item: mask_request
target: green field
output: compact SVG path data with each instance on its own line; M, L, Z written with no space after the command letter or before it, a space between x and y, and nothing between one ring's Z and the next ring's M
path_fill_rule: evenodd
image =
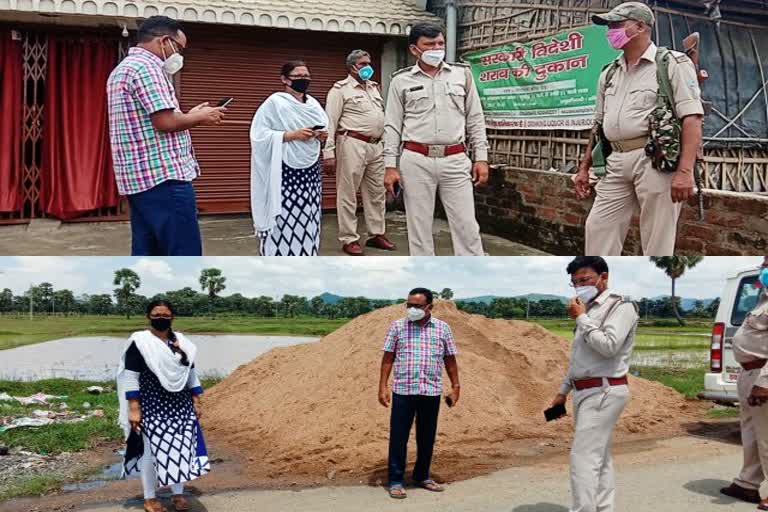
M7 317L0 317L0 350L68 337L108 335L126 337L132 332L146 328L146 319L141 317L126 318L114 316L105 316L35 317L32 321L25 317ZM309 317L285 318L258 318L243 316L223 316L215 319L204 317L179 317L174 324L174 328L185 333L282 335L305 336L321 336L329 333L345 323L349 319L329 319Z
M642 351L673 351L677 352L709 350L712 322L708 320L694 320L688 321L686 326L682 327L667 319L659 320L641 320L636 337L635 350ZM534 321L555 334L570 339L573 335L573 321L560 319L535 319Z

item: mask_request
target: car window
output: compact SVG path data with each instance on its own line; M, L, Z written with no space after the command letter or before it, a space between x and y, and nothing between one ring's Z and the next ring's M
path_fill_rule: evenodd
M762 288L755 286L757 280L757 276L748 276L741 279L739 284L731 318L731 324L735 326L740 326L749 312L756 306Z

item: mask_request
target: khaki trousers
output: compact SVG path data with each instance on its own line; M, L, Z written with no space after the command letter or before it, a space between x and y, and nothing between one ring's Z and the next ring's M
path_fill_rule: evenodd
M400 170L406 211L409 248L410 254L414 256L435 256L433 230L436 195L439 194L447 216L455 255L460 256L472 255L479 256L484 255L479 227L475 217L474 192L471 175L471 160L463 153L441 158L431 158L409 150L404 150L400 158Z
M615 484L611 448L613 432L617 422L624 409L629 398L629 386L607 386L604 388L594 388L575 392L573 397L575 430L570 459L570 467L571 487L573 503L570 512L614 512Z
M747 401L754 383L760 374L761 369L749 370L751 371L742 370L737 381L738 394L740 406L741 434L743 449L743 466L739 475L733 482L746 489L759 490L768 469L768 404L756 407L750 406Z
M367 231L370 236L385 234L386 191L384 187L383 144L370 144L354 138L342 135L337 138L336 154L337 158L337 212L339 227L338 240L344 245L360 240L357 230L357 191L361 190L362 200Z
M639 206L640 212L640 230L643 253L650 256L673 256L677 229L677 222L683 203L673 203L671 197L671 186L672 174L659 172L652 167L651 159L644 154L644 147L636 150L623 153L614 152L608 157L606 174L596 186L596 198L586 222L586 234L585 255L594 256L621 255L623 246L632 217Z

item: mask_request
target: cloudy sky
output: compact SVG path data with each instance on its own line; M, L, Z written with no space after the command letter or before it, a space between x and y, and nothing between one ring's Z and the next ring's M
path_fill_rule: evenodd
M219 267L227 278L226 294L239 292L247 296L267 295L278 298L287 293L310 297L326 292L347 296L366 296L372 298L400 298L414 286L425 286L433 289L452 288L458 298L486 295L513 296L528 293L570 294L565 268L571 257L410 258L406 257L314 258L205 257L199 258L69 257L0 257L0 289L9 288L19 295L33 283L50 282L57 288L68 288L78 294L111 293L113 273L118 268L131 268L140 275L142 284L138 292L149 297L158 292L191 286L197 290L200 270L209 267ZM670 285L667 277L644 257L607 257L611 272L611 287L636 298L669 294ZM679 295L689 298L711 298L719 296L726 277L744 269L757 267L762 257L708 257L679 281Z

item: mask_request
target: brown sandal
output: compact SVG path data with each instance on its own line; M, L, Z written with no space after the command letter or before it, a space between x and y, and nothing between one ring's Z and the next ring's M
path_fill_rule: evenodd
M172 495L170 499L173 504L176 511L179 512L186 512L190 510L189 504L186 498L182 495Z
M168 512L166 508L162 506L162 504L155 499L150 500L145 500L143 508L145 512Z

